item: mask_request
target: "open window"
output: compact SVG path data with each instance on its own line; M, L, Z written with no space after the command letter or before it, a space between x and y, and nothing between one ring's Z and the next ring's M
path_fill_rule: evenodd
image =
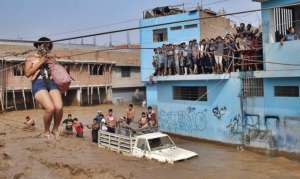
M273 18L271 21L274 23L271 23L271 28L273 32L274 36L274 40L275 42L279 42L282 38L288 35L289 35L288 29L291 27L293 27L295 31L295 36L296 34L297 39L299 39L300 31L300 5L296 5L292 6L289 6L281 8L274 8L273 11ZM285 39L288 40L297 40L294 38L288 38L290 39Z
M164 29L159 29L153 30L153 42L163 42L168 40L167 28L162 28Z
M138 139L137 144L137 146L136 147L141 150L144 151L149 151L149 148L148 147L145 139Z
M130 67L121 67L121 77L123 78L127 78L131 76L131 72Z

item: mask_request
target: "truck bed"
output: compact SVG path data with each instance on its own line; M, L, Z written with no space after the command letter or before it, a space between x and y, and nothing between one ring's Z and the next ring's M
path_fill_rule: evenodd
M107 148L114 151L122 153L131 153L135 142L136 138L131 135L128 136L120 134L111 133L101 130L99 130L98 133L98 146L101 147Z

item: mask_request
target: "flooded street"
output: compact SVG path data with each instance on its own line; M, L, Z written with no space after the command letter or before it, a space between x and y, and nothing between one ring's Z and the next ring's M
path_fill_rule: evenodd
M251 178L255 179L262 178L278 179L285 178L291 179L296 178L300 178L300 162L287 159L283 157L271 157L247 151L242 152L233 147L227 147L179 138L173 138L176 144L181 147L197 152L199 156L190 160L177 163L173 165L167 164L125 156L103 149L98 148L97 145L91 142L90 132L85 126L84 130L85 134L85 139L80 139L73 137L63 137L58 141L49 143L45 143L40 136L42 129L42 110L30 110L5 113L0 115L0 179L11 178L31 178L38 179L45 178L49 179L64 178L80 179L85 178L141 178L146 179L155 178L164 179L168 178L177 179L189 179L226 178L230 179L235 178ZM64 118L69 113L76 117L85 124L90 124L98 109L105 112L110 108L114 109L115 113L118 117L125 112L126 106L101 105L94 107L68 107L64 109ZM37 121L37 129L34 131L26 131L22 130L24 119L27 114ZM140 112L145 109L135 107L136 111L136 118L140 116Z

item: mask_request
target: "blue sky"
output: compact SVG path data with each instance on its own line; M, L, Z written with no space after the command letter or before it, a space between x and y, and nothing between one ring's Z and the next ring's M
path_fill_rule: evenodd
M35 39L45 34L53 39L91 33L100 32L114 29L137 26L139 20L142 16L143 10L159 6L181 4L183 3L187 6L195 6L202 1L192 0L0 0L0 38L7 38L14 39L18 38L29 39ZM260 4L256 3L251 0L202 0L203 4L205 8L210 8L217 11L224 8L226 12L234 12L252 9L256 9L260 8ZM243 21L247 23L250 22L255 24L259 24L260 12L257 13L245 14L229 18L237 22ZM122 43L126 38L126 33L111 36L114 42ZM138 35L135 31L130 33L133 42L138 41ZM108 43L108 37L99 37L96 41L100 41L104 44ZM87 43L92 39L86 39Z

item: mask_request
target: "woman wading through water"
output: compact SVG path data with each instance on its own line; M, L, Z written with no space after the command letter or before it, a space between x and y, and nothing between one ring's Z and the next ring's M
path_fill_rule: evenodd
M34 46L37 50L37 52L28 56L25 63L25 73L26 77L30 77L32 81L32 92L35 98L38 102L44 109L45 113L43 117L44 123L44 136L48 141L53 135L56 139L59 135L59 129L58 131L63 114L63 104L61 94L58 87L54 82L51 76L49 67L49 63L55 63L55 58L49 55L53 47L53 45L50 39L45 37L43 37L38 40L39 41L34 43ZM52 121L52 118L54 118L54 125L51 131L50 126Z

